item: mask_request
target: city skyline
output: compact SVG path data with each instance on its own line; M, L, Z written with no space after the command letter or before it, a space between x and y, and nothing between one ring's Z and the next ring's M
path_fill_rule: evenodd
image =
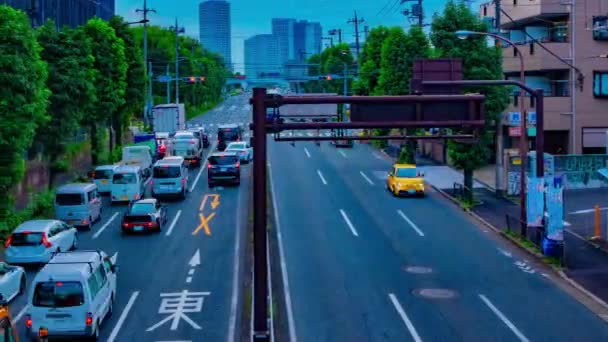
M319 22L323 28L323 36L327 36L327 30L339 28L343 30L343 42L354 43L354 29L352 24L347 24L347 20L354 15L354 10L366 20L364 24L373 27L380 25L405 27L407 20L398 10L408 8L412 3L407 3L400 6L393 6L392 1L383 1L376 3L371 3L361 0L354 0L350 2L348 7L326 0L310 1L305 3L301 3L294 0L260 0L254 3L246 0L233 0L229 2L231 6L231 49L232 61L236 71L244 72L244 40L259 34L272 34L272 18L296 18L313 22ZM196 39L200 39L200 33L198 13L199 0L184 0L180 1L181 6L174 6L170 2L158 0L148 0L148 6L155 9L158 13L150 13L150 24L168 27L173 25L177 16L180 23L186 30L185 34ZM116 13L131 21L141 20L141 16L134 10L143 7L143 0L122 0L116 2ZM424 7L426 15L426 21L430 22L433 13L442 10L446 0L424 0ZM476 6L485 1L477 1Z
M228 68L232 69L231 36L231 8L230 3L224 0L210 0L199 3L199 39L202 45L207 47L212 52L220 54L223 58Z

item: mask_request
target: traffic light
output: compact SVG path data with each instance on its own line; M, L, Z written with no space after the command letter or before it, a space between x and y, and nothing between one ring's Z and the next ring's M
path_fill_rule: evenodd
M325 75L327 76L319 76L318 79L321 80L328 80L328 81L332 79L330 75Z
M200 76L199 79L202 83L203 82L206 80L206 77L204 76Z
M189 79L189 83L194 83L196 82L196 78L194 76L190 76Z

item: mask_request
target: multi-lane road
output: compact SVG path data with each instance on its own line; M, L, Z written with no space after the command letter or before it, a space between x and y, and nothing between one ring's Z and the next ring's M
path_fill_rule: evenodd
M270 230L274 313L277 341L608 341L608 328L601 318L570 295L570 291L549 272L469 220L463 213L430 189L426 198L400 199L392 197L385 189L385 177L391 161L368 145L356 144L353 149L337 149L328 143L299 142L294 145L270 141L268 165L274 220ZM190 177L191 192L185 201L168 202L168 224L161 234L122 236L119 223L124 207L104 207L103 220L90 232L80 233L80 249L101 248L111 255L116 253L119 266L118 290L113 317L102 328L102 341L240 341L249 322L240 320L244 311L250 311L250 298L242 293L242 283L251 270L245 251L251 235L246 230L249 224L251 166L245 165L243 169L241 187L207 188L205 168L192 170ZM204 124L212 134L219 123L243 124L246 132L251 110L246 95L228 98L221 106L193 121ZM22 331L25 296L20 296L10 306Z

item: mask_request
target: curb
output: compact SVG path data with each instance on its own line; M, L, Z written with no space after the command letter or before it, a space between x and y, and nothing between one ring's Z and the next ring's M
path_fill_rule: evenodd
M603 300L592 293L577 282L569 277L561 270L552 265L545 263L542 259L542 255L521 246L519 242L515 239L496 227L472 211L471 210L460 207L459 203L455 198L444 191L432 185L431 186L433 189L452 202L458 205L458 207L487 227L491 229L514 244L520 249L523 250L530 255L536 258L545 265L549 266L557 275L597 304L608 310L608 304Z

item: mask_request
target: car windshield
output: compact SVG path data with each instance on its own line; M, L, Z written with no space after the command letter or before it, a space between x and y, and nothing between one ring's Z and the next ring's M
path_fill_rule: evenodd
M82 194L78 193L74 194L64 193L62 194L57 194L55 199L55 203L58 205L66 206L71 205L79 205L83 204L83 198Z
M130 210L130 214L144 214L151 213L155 212L155 208L154 204L150 203L136 203L131 206Z
M39 246L42 242L42 233L12 233L11 246Z
M180 167L178 166L156 166L153 170L153 178L179 178L180 176Z
M175 140L187 140L192 139L195 137L193 133L184 133L180 134L176 134L174 137Z
M209 164L213 166L218 165L232 165L237 163L237 157L235 156L210 156L208 160Z
M113 175L113 183L116 184L135 184L136 182L136 175L133 173L119 173Z
M246 149L246 147L245 143L231 143L228 148L231 149Z
M43 282L36 284L34 292L33 305L39 307L70 307L81 306L84 302L83 286L78 282Z
M110 170L95 170L94 175L94 179L111 179L112 177L113 172Z
M228 128L226 129L220 129L218 132L218 138L222 140L237 140L238 138L238 133L236 129Z
M398 167L396 176L399 178L412 178L417 177L417 169L415 168L399 168Z

